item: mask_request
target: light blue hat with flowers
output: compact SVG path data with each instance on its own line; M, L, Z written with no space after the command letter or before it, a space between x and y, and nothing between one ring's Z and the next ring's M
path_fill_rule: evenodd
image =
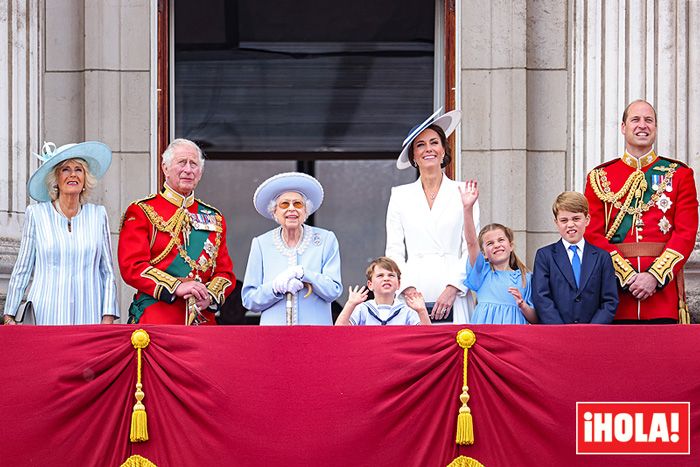
M86 142L67 144L57 148L54 143L45 142L40 154L33 154L44 162L31 177L28 183L28 191L30 196L37 201L42 202L51 200L46 183L47 177L55 167L66 160L75 159L81 159L85 161L91 174L98 179L102 178L111 164L112 158L112 150L104 143L93 141Z

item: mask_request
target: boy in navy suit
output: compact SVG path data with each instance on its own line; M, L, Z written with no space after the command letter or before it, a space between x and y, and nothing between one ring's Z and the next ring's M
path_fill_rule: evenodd
M608 252L586 242L583 238L586 227L590 221L588 201L583 194L576 192L563 192L557 198L552 207L555 223L562 238L557 242L539 249L536 254L532 280L533 292L532 297L540 323L547 324L568 324L587 323L604 324L612 322L619 301L615 275L611 258Z

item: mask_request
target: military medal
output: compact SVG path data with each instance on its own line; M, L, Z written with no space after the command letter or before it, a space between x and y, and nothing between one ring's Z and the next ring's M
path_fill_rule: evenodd
M671 230L672 226L668 219L664 216L663 216L659 222L658 224L660 231L664 234L666 234Z
M666 213L673 203L668 196L664 193L662 193L656 202L656 206L664 213Z

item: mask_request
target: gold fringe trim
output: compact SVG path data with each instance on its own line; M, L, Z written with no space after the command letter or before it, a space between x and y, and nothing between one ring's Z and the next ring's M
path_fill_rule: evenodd
M462 405L459 410L457 424L456 443L459 445L470 445L474 443L474 438L473 421L471 411L467 404L470 398L468 391L467 379L468 357L468 349L472 347L476 341L475 334L469 329L462 329L457 334L457 343L464 349L463 370L463 382L462 391L460 398ZM458 464L461 465L468 465L466 464Z
M119 467L157 467L156 464L145 458L141 456L137 455L132 455Z
M130 442L142 442L148 440L147 417L144 404L142 402L145 395L142 389L142 350L148 346L150 342L150 337L146 331L142 329L138 329L132 333L131 342L134 347L137 351L137 379L135 396L136 402L133 408L130 432ZM142 464L133 464L137 466Z
M486 467L482 463L470 457L463 456L459 456L450 463L447 467Z

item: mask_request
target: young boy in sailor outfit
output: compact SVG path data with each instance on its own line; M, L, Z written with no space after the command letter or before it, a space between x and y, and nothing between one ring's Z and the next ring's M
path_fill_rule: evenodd
M358 286L349 287L349 296L345 306L336 321L335 325L408 325L423 324L427 325L431 323L422 294L418 293L410 297L406 297L406 303L395 300L396 293L400 284L401 273L397 264L388 257L379 257L370 263L366 271L367 281L367 288ZM374 299L367 301L369 291L374 292Z

